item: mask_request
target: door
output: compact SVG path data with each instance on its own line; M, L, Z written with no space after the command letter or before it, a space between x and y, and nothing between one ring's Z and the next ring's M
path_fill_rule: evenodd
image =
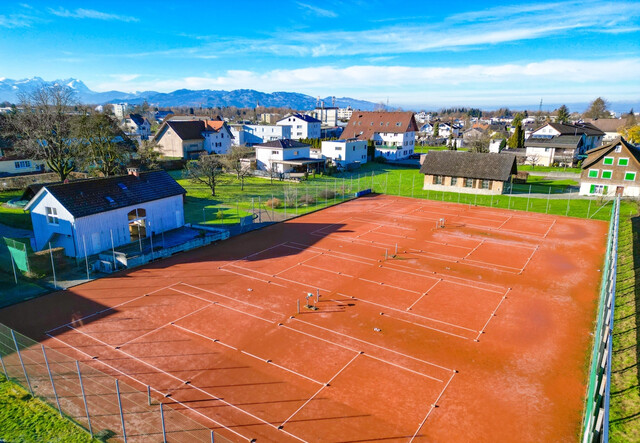
M623 186L617 186L616 191L616 196L623 196L624 188Z

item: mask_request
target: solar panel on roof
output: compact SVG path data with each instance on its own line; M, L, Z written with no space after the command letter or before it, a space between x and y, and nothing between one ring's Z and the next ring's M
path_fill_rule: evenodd
M123 190L127 190L128 189L126 185L122 183L118 183L117 185Z
M114 200L110 197L109 196L105 196L105 199L111 204L115 204L115 200Z

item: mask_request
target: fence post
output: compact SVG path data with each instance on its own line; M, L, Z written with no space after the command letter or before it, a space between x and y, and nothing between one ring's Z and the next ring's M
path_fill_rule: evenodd
M113 235L112 229L110 229L110 235L112 247L112 258L113 260L114 272L117 268L116 261L114 244Z
M548 196L547 202L546 209L545 213L549 214L548 213L550 201L551 187L549 187Z
M530 183L529 191L527 199L527 207L526 211L528 212L529 208L529 205L531 193L532 186Z
M151 390L149 385L147 385L147 389L148 405L150 406L152 405Z
M163 440L164 443L167 443L166 432L164 416L163 409L163 404L161 401L160 406L161 424L162 428Z
M212 430L210 431L211 443L215 443L214 431Z
M49 376L52 387L52 389L56 402L57 407L59 412L61 416L63 415L59 401L59 400L55 386L54 379L53 379L45 348L41 343L41 346L45 362Z
M258 204L259 212L259 223L261 223L261 212L262 214L261 205L261 196L259 196L259 206Z
M9 378L4 361L1 353L0 356L0 364L2 367L2 369L7 380L8 382Z
M590 209L591 203L591 199L589 199L588 207L587 218L588 219L589 219Z
M87 418L90 435L93 437L93 434L91 422L86 396L83 384L81 372L79 364L79 363L76 359L76 366L78 374L81 391L83 398L85 409L86 416Z
M119 383L118 379L115 379L116 391L118 400L118 404L120 415L121 424L123 433L124 442L127 443L127 438L125 424L123 412L122 408L121 395L120 397Z
M51 242L49 242L50 258L51 258L52 270L54 282L54 288L57 288L57 281L55 272L55 268L54 263L52 251Z
M401 194L401 184L402 174L400 171L399 175L399 179L398 196L402 195Z
M567 205L566 214L564 215L568 216L569 209L570 209L571 193L569 193L569 198L567 202Z
M17 285L18 283L14 260L12 255L10 253L9 258L10 262L11 261L14 278L15 284Z
M90 277L88 264L88 260L86 246L85 237L83 234L83 242L85 258L86 270L87 276L87 280L90 280Z
M15 333L11 328L11 333L20 363L23 370L28 387L30 392L33 397L34 393L34 392L31 386L31 384L24 364L23 361L19 347L15 334Z
M414 195L415 178L415 173L412 178L412 185L411 196L413 199Z

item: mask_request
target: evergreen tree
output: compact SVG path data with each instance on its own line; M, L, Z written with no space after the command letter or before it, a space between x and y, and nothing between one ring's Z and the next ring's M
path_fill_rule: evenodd
M570 116L569 109L564 104L558 108L556 122L565 124L569 123Z

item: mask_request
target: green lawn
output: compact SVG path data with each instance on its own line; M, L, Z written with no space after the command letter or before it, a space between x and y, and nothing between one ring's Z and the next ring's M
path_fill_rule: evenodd
M544 166L520 165L518 165L518 170L526 171L531 172L560 172L577 173L581 173L581 168L568 168Z
M67 442L71 443L98 442L98 440L92 439L88 432L69 420L60 416L57 410L40 400L31 396L26 390L0 376L0 440L8 442Z
M0 192L0 223L17 228L30 229L32 228L30 215L21 209L8 208L3 204L14 198L18 198L22 195L22 191L6 191L4 192Z
M450 149L448 147L444 145L438 146L429 146L415 145L414 148L414 152L417 153L426 153L433 150L434 151L439 151L446 150ZM468 148L458 148L459 151L468 151Z
M639 352L638 344L640 317L638 301L640 297L640 243L640 217L621 217L619 235L615 312L614 319L610 412L610 441L615 442L640 441L640 382L638 370Z

